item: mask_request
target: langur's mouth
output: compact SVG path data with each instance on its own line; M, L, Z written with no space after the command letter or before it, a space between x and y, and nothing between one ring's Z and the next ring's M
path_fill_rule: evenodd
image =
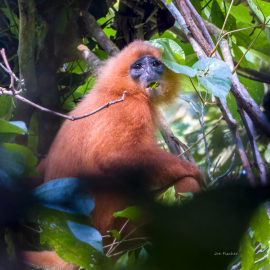
M148 97L153 100L157 99L161 94L161 84L157 82L152 82L148 84L146 88L146 92Z
M161 87L160 83L156 82L151 82L151 83L147 85L146 89L149 90L160 90L161 88Z

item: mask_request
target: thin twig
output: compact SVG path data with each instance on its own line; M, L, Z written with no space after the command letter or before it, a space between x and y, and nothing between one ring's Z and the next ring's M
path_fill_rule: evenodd
M211 181L215 180L214 179L210 171L211 165L210 156L209 158L208 144L206 140L204 126L204 119L203 121L204 113L204 106L202 103L201 109L202 107L201 118L200 120L200 115L198 115L199 121L200 123L203 136L205 149L205 153L207 158L208 167L207 168L208 175Z
M232 75L233 74L236 72L237 68L241 62L242 60L245 56L253 44L257 39L263 30L263 28L261 28L258 34L251 43L248 47L244 54L242 56L238 63L234 68L232 71Z
M134 238L130 239L124 240L117 242L115 242L106 246L103 246L103 248L105 248L113 246L115 244L117 244L121 242L126 242L140 240L148 241L147 238Z
M55 115L65 118L72 121L81 119L92 115L110 106L120 102L124 101L125 95L126 95L126 91L123 92L123 95L121 99L109 102L92 112L79 116L70 116L53 111L49 109L43 107L34 103L27 99L17 94L21 91L16 91L15 95L11 90L7 90L4 88L0 88L0 96L3 94L5 94L13 97L31 105L41 110L42 111L54 114Z
M131 250L135 250L144 246L148 244L150 244L149 240L148 242L147 242L143 244L137 245L131 248L123 250L117 253L113 254L107 257L111 257L119 255L125 253L127 251Z
M9 70L1 63L0 64L0 65L4 70L6 72L11 76L17 81L19 81L19 80L13 72Z
M224 177L228 175L232 169L232 168L234 164L235 158L235 154L234 152L231 162L231 164L228 170L222 175L218 177L213 181L209 184L209 187L215 184L219 179Z
M223 33L224 29L228 19L228 17L230 13L230 11L233 5L234 1L235 0L232 0L230 4L229 10L228 11L226 15L226 17L221 30L220 35Z
M113 242L114 243L112 243L110 248L106 254L107 257L110 253L111 252L114 250L113 247L113 246L116 242L117 239L115 238ZM129 221L129 218L124 224L120 230L119 231L119 235L121 233ZM124 240L123 238L122 242Z
M214 52L216 52L217 49L221 40L227 35L229 35L229 34L241 31L253 28L253 29L257 28L261 28L261 27L265 25L263 24L259 24L259 25L248 27L234 30L230 31L227 32L222 35L218 40L216 45L214 49L212 50L211 55L212 56Z
M223 116L221 116L215 124L215 126L201 138L191 146L185 151L180 155L179 156L179 157L183 155L197 144L202 140L215 129L217 128L219 123L223 118Z
M221 158L221 157L220 155L213 169L212 175L214 176L215 171L219 162Z
M144 225L145 223L145 222L143 223L137 227L135 228L128 234L117 244L116 245L114 248L112 248L110 252L108 251L106 255L107 256L109 257L117 255L118 254L109 255L122 243L123 239L124 240L128 237L135 231L140 227Z

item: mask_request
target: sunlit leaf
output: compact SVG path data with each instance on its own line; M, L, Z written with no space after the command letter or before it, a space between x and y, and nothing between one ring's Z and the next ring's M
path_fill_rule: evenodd
M193 65L193 68L196 69L198 81L211 93L217 97L226 99L226 97L230 90L231 82L230 77L231 79L231 71L228 65L223 61L218 59L212 58L203 58Z

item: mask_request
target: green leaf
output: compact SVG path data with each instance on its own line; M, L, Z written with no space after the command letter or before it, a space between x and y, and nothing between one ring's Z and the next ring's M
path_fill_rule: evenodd
M144 247L143 246L139 254L138 259L139 262L145 262L147 260L148 256L148 254Z
M19 152L24 155L25 162L24 167L25 165L25 169L22 175L20 176L36 176L40 175L36 172L35 167L38 161L38 160L31 150L28 148L22 145L6 143L5 145L7 150L10 151L14 151Z
M168 188L165 192L158 197L158 201L159 200L162 198L162 204L169 206L171 206L175 204L181 204L181 202L180 198L176 198L175 195L175 189L173 185L172 187Z
M211 22L216 26L221 29L223 25L223 23L225 19L223 12L222 12L218 3L216 0L215 0L213 1L212 2L211 13L210 18L211 16Z
M248 79L241 76L239 76L239 78L240 82L244 85L251 96L257 104L259 106L260 106L264 95L264 87L263 83L251 80Z
M229 93L226 99L226 102L229 109L233 117L237 122L242 124L242 122L241 117L237 110L238 110L235 98L234 97L231 93Z
M24 135L28 132L26 126L24 122L18 121L12 121L8 122L2 119L0 119L0 145L5 142L7 142L12 138L17 136L18 135Z
M14 34L17 38L18 34L19 20L16 14L12 11L11 11L7 8L1 8L1 9L5 14L9 20L10 22L10 27L11 27L10 29L12 34Z
M112 234L112 236L118 240L122 239L121 238L121 237L120 233L116 230L109 230L108 232Z
M204 58L195 63L192 68L197 70L197 76L199 83L203 85L209 92L216 96L220 98L226 99L226 97L230 90L231 82L231 71L228 65L223 61L218 59L212 58Z
M262 23L266 22L267 23L269 24L270 21L270 3L260 0L248 0L247 2L252 10L256 15L261 22ZM269 31L265 32L267 39L269 43L270 41ZM269 29L269 25L268 26L266 29L270 30Z
M98 49L99 48L94 48L96 49L92 52L102 61L107 60L108 58L108 54L102 50Z
M243 55L243 52L240 50L238 46L233 43L232 48L233 46L233 51L235 56L234 58L238 63ZM244 57L240 63L240 66L244 68L247 67L247 61L245 57Z
M161 39L157 39L149 41L147 42L154 46L159 48L163 50L162 54L161 59L167 67L176 73L179 73L184 74L190 77L195 77L196 73L193 69L187 66L182 65L180 64L184 64L184 61L185 57L184 52L180 46L174 41L170 39L164 38L159 38Z
M240 247L241 255L241 266L242 266L241 270L249 270L252 265L253 265L255 256L255 252L253 247L252 240L249 234L247 233L246 232L241 241Z
M110 260L102 253L102 237L98 231L87 225L89 219L80 220L77 216L45 207L39 206L34 209L32 213L28 213L30 216L30 221L36 223L42 230L40 240L41 244L45 244L56 250L57 253L64 261L71 262L90 270L95 269L106 269L106 267L110 266ZM85 224L78 223L79 220L84 222Z
M141 216L141 212L140 208L136 206L131 206L133 207L128 207L124 210L117 212L116 211L113 215L115 218L120 217L122 217L130 219L132 221L137 221L139 220Z
M11 117L13 109L12 101L12 97L10 96L4 95L0 97L0 118L1 118L8 121Z
M270 234L270 229L269 218L267 214L266 208L263 206L261 206L256 212L251 221L251 230L254 231L253 237L254 237L257 242L264 244L269 240Z
M128 261L129 257L128 255L128 251L118 259L114 266L114 268L122 267L123 266L127 266Z

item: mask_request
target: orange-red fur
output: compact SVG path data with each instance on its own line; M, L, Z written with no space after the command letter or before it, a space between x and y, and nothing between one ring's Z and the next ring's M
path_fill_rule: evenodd
M130 64L144 55L151 55L157 58L161 58L161 50L141 41L135 41L116 56L108 60L104 66L99 70L97 82L89 94L70 114L76 116L83 115L97 109L107 103L121 98L125 90L126 96L124 101L111 106L91 116L72 122L66 120L54 141L47 157L37 169L44 177L44 181L66 177L73 177L84 178L92 175L110 178L115 172L131 168L138 168L151 171L155 177L147 186L154 190L161 190L175 184L177 192L194 192L198 190L202 181L202 175L197 167L166 152L157 146L155 137L157 117L156 110L156 105L172 102L180 87L179 76L166 68L165 74L162 83L162 94L155 100L151 100L141 84L132 80L129 71ZM94 220L94 227L103 234L113 227L114 219L112 214L128 206L125 197L116 192L112 192L108 189L93 190L95 197L95 208L91 215Z

